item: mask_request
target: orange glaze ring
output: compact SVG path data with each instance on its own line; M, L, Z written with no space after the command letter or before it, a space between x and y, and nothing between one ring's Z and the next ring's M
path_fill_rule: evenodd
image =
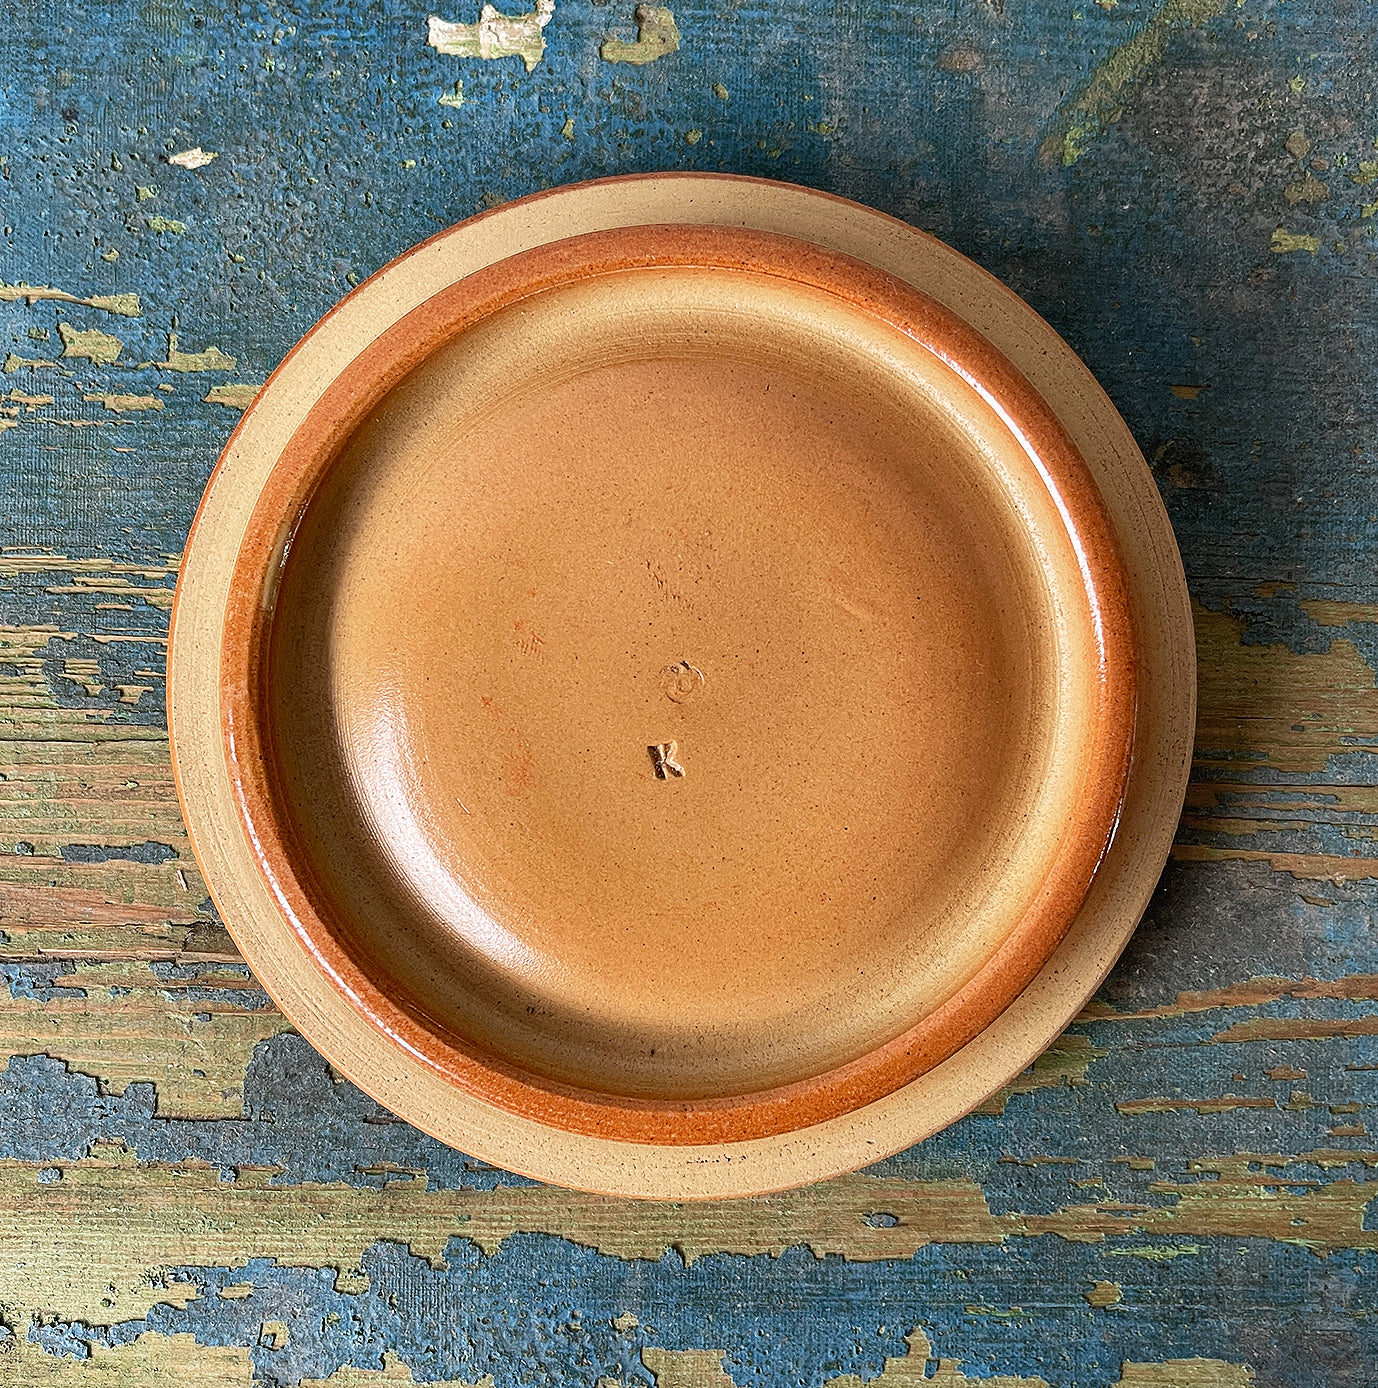
M780 235L732 228L676 225L592 233L536 248L476 272L433 296L369 345L334 381L294 435L264 488L239 554L226 613L220 684L225 756L243 828L281 912L325 976L373 1026L450 1082L486 1102L555 1128L621 1141L682 1145L733 1142L791 1132L854 1110L896 1090L955 1053L988 1025L1036 974L1073 922L1115 832L1132 750L1136 705L1136 648L1122 564L1097 486L1061 425L1027 381L989 342L928 296L859 261ZM341 944L283 808L266 715L266 656L276 584L295 523L346 440L402 377L468 326L541 291L613 272L653 267L694 267L778 277L834 295L893 326L942 360L996 408L1042 476L1059 507L1075 549L1100 656L1083 794L1064 832L1061 850L1034 904L1014 925L998 952L946 1002L898 1037L851 1062L795 1084L725 1098L677 1101L641 1100L575 1088L520 1069L385 995Z

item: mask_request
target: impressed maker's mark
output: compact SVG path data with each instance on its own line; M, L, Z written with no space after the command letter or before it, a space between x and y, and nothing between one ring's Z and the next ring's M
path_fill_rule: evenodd
M673 740L662 744L651 744L647 749L652 761L656 777L662 780L666 780L672 777L682 777L686 774L684 768L676 759L678 752L677 742Z

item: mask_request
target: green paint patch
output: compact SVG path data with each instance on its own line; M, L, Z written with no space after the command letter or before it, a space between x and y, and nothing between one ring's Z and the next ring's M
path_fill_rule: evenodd
M1317 204L1327 199L1329 193L1327 186L1312 174L1308 173L1302 179L1291 182L1284 188L1284 197L1290 207L1300 203Z
M151 216L146 219L146 224L149 229L157 233L180 234L186 232L186 224L180 220L158 216Z
M141 316L141 306L139 296L133 293L82 297L48 286L33 286L21 281L13 285L0 283L0 302L23 301L30 305L41 300L52 300L80 305L101 310L120 316L133 318Z
M5 373L10 374L26 369L34 370L39 369L57 369L57 361L50 359L28 359L11 353L6 356L2 369Z
M199 352L185 352L180 350L177 331L171 331L168 335L168 355L166 361L148 364L181 373L191 373L216 371L233 372L237 366L237 359L213 345Z
M600 56L606 62L645 65L678 50L680 43L680 36L673 13L669 8L639 4L634 11L638 37L634 43L611 38L605 40L600 49Z
M1278 227L1273 233L1270 242L1270 250L1274 253L1287 253L1299 251L1307 252L1313 255L1318 252L1320 243L1318 237L1309 234L1293 233L1282 227Z
M1366 187L1378 180L1378 161L1365 160L1359 163L1357 171L1349 175L1351 182L1360 187Z
M1071 166L1081 158L1090 143L1121 116L1124 93L1162 59L1171 33L1175 29L1200 27L1224 13L1229 0L1167 0L1141 32L1117 47L1095 68L1076 96L1061 109L1052 129L1039 146L1040 161L1047 165Z
M240 383L236 382L211 387L202 399L204 403L211 403L241 410L246 409L258 393L260 386L250 383Z
M447 55L490 60L519 57L528 73L532 72L545 54L544 30L555 13L554 0L536 0L535 8L527 14L506 16L489 3L483 4L478 22L472 24L454 23L432 15L428 20L428 45Z
M58 327L63 346L62 357L85 359L97 365L110 365L119 358L123 345L121 339L97 329L79 330L64 322L59 322Z

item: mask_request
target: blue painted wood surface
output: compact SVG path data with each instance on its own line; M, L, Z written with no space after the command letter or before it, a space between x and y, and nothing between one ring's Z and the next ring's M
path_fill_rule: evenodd
M1363 0L918 0L908 5L705 2L673 7L680 47L643 65L603 60L603 41L636 37L631 5L561 0L538 63L448 56L427 45L427 10L398 3L10 3L0 6L0 272L4 336L0 468L0 1042L12 1052L0 1090L0 1381L301 1382L649 1383L774 1388L960 1372L923 1359L963 1361L960 1373L1074 1384L1362 1386L1378 1370L1378 1145L1369 1133L1378 1099L1378 763L1378 494L1371 420L1378 397L1378 113L1373 100L1378 12ZM420 238L502 200L575 179L667 167L783 178L859 199L935 232L1023 294L1079 350L1135 431L1169 505L1198 609L1203 691L1196 771L1173 862L1145 923L1089 1014L999 1104L853 1182L702 1213L557 1197L437 1146L333 1078L237 964L191 863L166 768L163 645L175 560L239 399L347 289ZM216 156L196 169L167 162L196 147ZM447 2L442 18L474 22L473 5Z

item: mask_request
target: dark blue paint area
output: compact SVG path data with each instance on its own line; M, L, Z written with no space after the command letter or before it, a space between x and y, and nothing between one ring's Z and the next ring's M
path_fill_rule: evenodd
M131 321L51 302L0 309L16 354L43 355L60 320L117 332L128 345L114 368L29 373L60 394L59 413L88 386L175 384L165 411L98 430L28 430L0 451L0 491L26 500L4 512L0 542L113 554L175 553L233 413L195 403L215 377L176 377L138 364L161 359L174 321L186 349L213 341L239 359L238 377L260 381L305 329L360 279L424 236L502 200L577 179L661 168L716 170L788 179L862 200L938 233L1026 296L1081 352L1133 426L1160 479L1193 579L1222 596L1248 596L1259 579L1295 579L1309 592L1373 597L1378 525L1345 499L1373 487L1372 403L1374 218L1362 215L1372 190L1350 175L1373 150L1364 79L1378 29L1369 7L1257 0L1166 34L1162 52L1067 166L1058 147L1083 81L1153 18L1152 0L1101 6L708 4L678 6L681 50L641 69L599 60L602 38L631 33L631 8L563 0L547 30L541 65L453 59L426 46L425 10L395 1L320 10L277 3L85 3L51 26L43 10L15 6L0 40L9 76L0 97L7 195L44 214L13 218L2 239L4 276L142 296L145 316ZM200 143L219 157L195 173L167 165L166 155ZM1318 238L1317 253L1272 251L1277 227ZM1326 184L1322 201L1290 201L1284 192L1308 173ZM1317 169L1285 148L1295 128L1304 128ZM478 5L461 0L438 8L451 19L474 19ZM181 233L156 230L158 216L185 224ZM462 81L462 107L439 104ZM1202 387L1190 400L1169 386Z
M84 989L67 985L59 981L75 973L75 967L70 961L51 961L24 963L7 962L0 963L0 981L6 985L12 998L47 1002L55 998L82 998L86 996Z
M102 863L112 861L129 861L153 865L163 863L179 857L177 850L168 844L151 841L120 846L90 844L67 844L60 847L60 855L64 861L79 863Z
M89 631L53 637L48 641L41 668L49 692L58 706L98 711L128 724L165 727L165 655L158 645L151 648L146 640L124 640L130 631L122 622L119 634L101 635L112 623L96 619L94 612ZM166 613L150 607L147 627L160 637L166 634ZM76 678L66 668L71 661L94 661L94 673ZM136 702L129 703L121 686L141 689ZM88 685L101 685L99 693L88 693Z
M347 1083L336 1083L324 1061L299 1038L289 1033L258 1045L243 1085L244 1118L208 1121L161 1118L157 1115L154 1085L135 1082L119 1096L102 1093L96 1079L69 1070L64 1063L44 1055L12 1057L0 1077L0 1157L45 1162L79 1159L98 1141L125 1143L141 1160L173 1162L197 1158L226 1170L242 1165L279 1166L281 1182L339 1181L379 1188L389 1178L381 1168L395 1167L426 1172L433 1187L484 1189L527 1182L456 1152L402 1122Z
M394 1243L374 1243L361 1262L368 1289L358 1294L336 1291L333 1270L284 1267L262 1259L234 1269L169 1269L169 1280L191 1279L202 1293L183 1310L158 1305L146 1319L105 1329L58 1322L29 1332L52 1353L82 1355L91 1343L124 1343L146 1330L193 1334L203 1344L250 1344L259 1381L280 1386L327 1375L344 1364L378 1369L384 1349L396 1350L419 1381L492 1376L500 1388L539 1382L592 1385L601 1375L649 1385L653 1380L640 1361L641 1347L721 1349L737 1388L810 1388L844 1372L873 1378L886 1357L905 1354L904 1334L921 1325L939 1357L958 1358L973 1375L1037 1372L1056 1388L1114 1384L1123 1362L1202 1357L1254 1364L1259 1384L1358 1386L1378 1354L1374 1254L1318 1257L1299 1249L1255 1241L1222 1239L1166 1262L1115 1255L1115 1248L1043 1238L994 1247L928 1247L903 1263L851 1263L793 1248L780 1257L711 1255L686 1266L674 1251L654 1261L623 1261L544 1235L516 1235L490 1258L464 1239L451 1239L439 1269ZM1304 1315L1312 1333L1325 1326L1318 1358L1299 1354L1285 1331ZM1098 1279L1118 1281L1124 1299L1112 1310L1093 1310L1083 1296ZM271 1319L288 1326L287 1344L277 1351L258 1343L260 1325ZM221 1300L219 1288L248 1282L255 1290L244 1299ZM1271 1289L1266 1323L1253 1310L1262 1286ZM612 1322L629 1311L639 1325L619 1331Z
M1362 1005L1347 1000L1285 999L1258 1009L1228 1009L1085 1026L1079 1031L1105 1055L1090 1062L1086 1085L1046 1089L1010 1099L1002 1116L977 1115L870 1169L875 1176L976 1180L995 1214L1039 1214L1098 1201L1170 1208L1176 1198L1159 1187L1202 1179L1191 1163L1237 1152L1299 1154L1324 1151L1329 1166L1299 1160L1289 1169L1300 1182L1369 1178L1364 1156L1372 1140L1351 1125L1370 1123L1378 1097L1378 1036L1245 1043L1216 1039L1243 1017L1311 1018L1322 1024L1364 1016ZM53 1163L86 1155L96 1141L124 1142L143 1161L201 1160L225 1170L247 1165L280 1166L279 1183L336 1181L379 1188L391 1167L423 1172L432 1189L528 1184L429 1139L332 1075L326 1063L299 1037L287 1034L259 1044L246 1073L241 1118L195 1121L158 1117L153 1085L131 1084L122 1096L101 1094L97 1081L45 1056L14 1057L0 1079L0 1156ZM177 998L244 999L243 990L196 984L197 967L166 964L153 967ZM1187 1109L1123 1115L1115 1103L1140 1099L1213 1100L1228 1094L1251 1101L1224 1112L1200 1113ZM61 996L62 965L7 966L18 996ZM894 1217L879 1196L870 1216L878 1228ZM1334 1166L1346 1150L1356 1154L1348 1167ZM1131 1167L1129 1157L1149 1162L1147 1170Z

